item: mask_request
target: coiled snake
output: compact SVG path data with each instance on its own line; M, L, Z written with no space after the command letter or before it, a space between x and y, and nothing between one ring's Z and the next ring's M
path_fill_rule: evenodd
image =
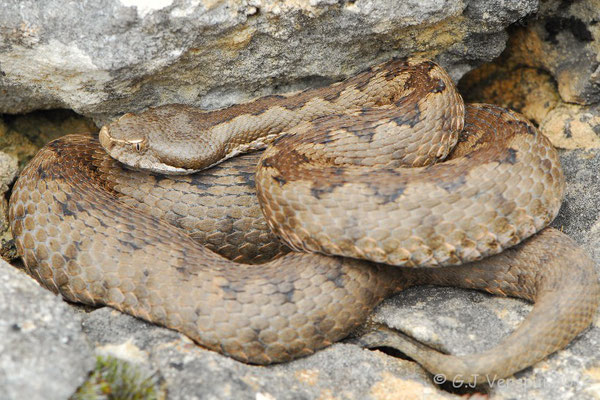
M210 113L182 105L161 106L137 115L129 114L101 129L100 141L112 156L135 168L168 173L185 173L203 169L237 154L271 144L263 154L239 157L201 174L169 178L149 172L127 170L105 153L95 138L79 135L66 136L45 146L22 173L12 192L9 214L18 249L31 276L70 301L106 305L182 332L203 346L245 362L265 364L302 357L343 338L365 320L372 308L387 296L411 286L429 283L473 288L534 301L534 309L515 332L485 353L459 357L439 354L409 338L379 330L358 340L365 346L394 345L434 373L468 376L492 374L504 377L530 365L566 345L592 322L600 297L593 261L564 234L546 227L557 214L562 199L564 180L555 149L528 121L513 112L489 105L465 105L448 76L440 67L430 61L392 60L334 85L287 96L270 96ZM252 165L259 158L255 185L266 223L254 199ZM235 261L264 261L277 253L283 256L259 265L240 264ZM293 249L309 253L297 253L276 242L274 234ZM205 238L208 248L195 242L191 237ZM231 261L209 250L221 250Z

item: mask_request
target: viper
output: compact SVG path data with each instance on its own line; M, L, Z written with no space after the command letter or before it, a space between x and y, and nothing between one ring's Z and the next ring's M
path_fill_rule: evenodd
M385 298L408 287L425 284L460 286L534 301L533 311L513 333L485 353L463 356L444 355L384 326L356 340L365 347L394 346L420 363L433 374L462 375L466 383L477 376L507 377L560 349L590 325L600 300L600 291L593 261L569 237L547 226L558 213L564 192L564 179L556 151L529 121L515 112L486 104L465 105L446 72L432 61L394 59L334 85L283 96L270 96L211 112L184 105L167 105L124 116L102 128L98 138L73 134L47 144L26 167L12 190L9 215L18 250L29 273L46 287L73 302L108 306L184 333L201 345L247 363L264 364L286 361L310 354L343 338L365 321L372 309ZM268 146L265 152L231 157ZM168 177L162 174L191 174L210 168L198 174Z

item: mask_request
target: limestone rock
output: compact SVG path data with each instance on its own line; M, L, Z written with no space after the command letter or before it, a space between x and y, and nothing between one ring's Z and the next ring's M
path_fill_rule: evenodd
M575 85L580 78L561 80L552 67L545 64L554 50L543 46L543 42L538 40L540 36L535 32L536 22L526 27L514 30L501 57L491 63L487 63L465 75L458 86L466 101L473 102L485 102L499 105L519 111L534 122L556 147L567 149L583 148L587 149L600 148L600 108L597 104L574 104L575 99L566 92L565 85ZM576 74L579 69L564 67L568 70L567 74ZM569 53L572 58L580 57L576 50ZM576 88L570 87L569 93Z
M91 349L82 331L79 315L59 297L42 288L29 277L0 259L0 385L3 399L53 399L62 400L69 397L84 380L94 364Z
M414 363L389 357L379 352L373 352L346 344L336 344L311 356L288 363L264 367L247 365L198 347L185 337L175 332L149 324L129 316L104 308L95 311L85 317L84 324L88 336L96 345L99 352L121 358L159 374L166 384L170 399L208 398L213 399L229 398L244 399L293 399L304 398L387 399L401 394L409 398L430 398L443 399L456 397L432 385L428 376Z
M598 39L600 38L600 27L598 23L598 11L600 4L599 0L586 0L576 1L550 0L541 2L539 12L520 27L510 30L510 39L504 61L509 58L513 65L538 69L548 72L557 83L560 96L565 102L587 105L600 102L600 47Z
M520 40L526 51L520 52L526 65L537 66L551 72L558 83L558 88L563 101L581 104L592 104L600 101L600 28L598 24L600 1L596 0L570 1L552 0L541 2L538 18L530 23L522 33Z
M8 240L11 234L8 233L9 227L7 216L8 206L5 193L8 191L10 185L15 179L18 169L18 162L15 157L0 151L0 240Z
M14 180L17 174L18 170L17 168L18 162L16 158L6 153L0 152L0 194L4 194L8 190L9 186Z
M193 104L208 108L221 106L274 92L282 92L325 84L351 75L371 65L396 56L405 56L417 53L439 59L456 79L475 66L496 56L503 50L507 36L504 30L506 26L537 10L538 0L483 1L437 0L399 2L393 0L371 1L312 0L286 1L248 0L201 1L193 0L163 0L151 2L136 0L104 0L80 3L57 0L26 0L18 2L0 0L0 92L0 112L20 113L38 109L69 108L103 123L121 113L172 102Z

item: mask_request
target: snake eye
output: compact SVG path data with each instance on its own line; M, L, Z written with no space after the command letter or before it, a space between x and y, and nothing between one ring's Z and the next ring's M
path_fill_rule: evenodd
M129 143L133 145L133 146L137 152L141 152L144 150L144 146L145 144L144 140L136 140Z

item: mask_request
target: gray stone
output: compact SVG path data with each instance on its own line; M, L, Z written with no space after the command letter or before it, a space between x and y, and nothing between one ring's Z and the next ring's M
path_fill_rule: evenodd
M15 157L0 151L0 240L6 240L10 238L9 227L7 216L8 205L5 194L8 190L10 185L14 180L18 171L18 162Z
M8 190L9 186L14 180L17 174L18 170L18 162L16 158L10 155L0 151L0 194L4 194Z
M541 1L539 13L535 19L530 20L525 29L525 35L519 39L524 50L522 54L523 59L519 60L522 64L550 71L557 83L561 98L568 103L591 104L600 102L600 48L599 44L600 30L598 9L599 5L597 0L568 1L564 0Z
M53 399L62 400L70 396L85 379L94 365L94 360L90 346L82 332L79 315L59 297L40 287L30 277L0 259L0 385L2 399Z
M165 381L170 399L221 399L225 398L246 399L311 399L316 398L371 399L391 398L400 393L408 398L452 398L456 397L432 385L427 374L412 362L392 358L382 353L365 350L350 344L336 344L311 356L288 363L264 367L244 364L197 346L184 336L172 331L149 324L129 316L107 309L99 309L85 316L84 325L88 336L97 346L97 353L118 357L159 374Z
M368 66L394 57L418 53L440 60L456 80L473 67L498 55L504 49L506 38L505 27L535 11L538 6L538 0L484 1L437 0L399 2L392 0L373 1L309 0L278 2L267 0L224 1L164 0L149 2L138 0L103 0L92 2L72 2L61 0L26 0L18 2L3 0L0 5L0 89L4 94L0 100L0 112L18 113L38 109L65 107L94 118L97 123L103 123L121 113L172 102L193 104L208 108L218 107L274 92L282 92L325 84L351 75Z

